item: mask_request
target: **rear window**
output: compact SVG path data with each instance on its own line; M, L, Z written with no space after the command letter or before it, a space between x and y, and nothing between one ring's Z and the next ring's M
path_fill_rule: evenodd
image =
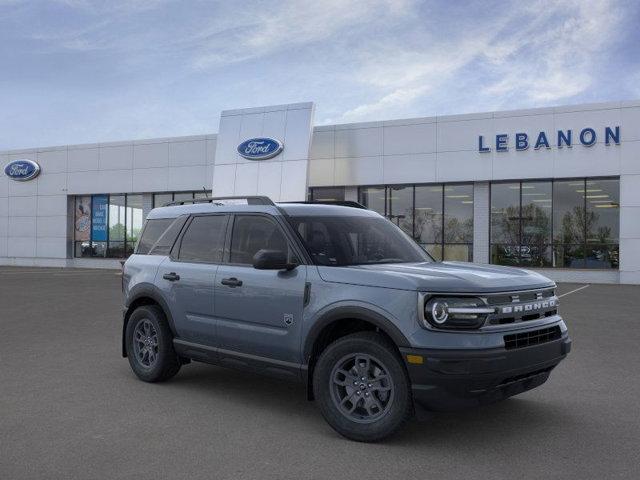
M138 245L136 252L138 254L148 254L152 246L157 242L160 237L174 221L176 218L168 218L164 219L151 219L147 221Z

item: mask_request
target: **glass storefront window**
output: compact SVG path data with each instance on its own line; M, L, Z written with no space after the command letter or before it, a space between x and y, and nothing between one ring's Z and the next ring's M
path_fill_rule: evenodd
M374 211L382 215L386 214L385 208L386 204L385 189L384 187L364 187L359 190L359 199L360 203L369 209Z
M74 237L74 256L79 257L90 256L91 252L91 247L90 243L91 237L91 196L77 196L75 199Z
M132 254L138 241L143 225L143 202L142 195L138 194L134 195L127 195L126 200L126 239L127 243L126 248L126 256Z
M125 199L125 195L110 195L109 204L108 224L109 228L107 255L108 257L121 258L125 256L125 224L126 218Z
M532 267L585 268L607 269L618 268L619 234L619 179L575 179L556 181L530 181L507 183L495 183L491 185L491 263Z
M181 201L205 198L211 197L211 192L201 190L199 191L175 192L169 192L157 193L153 194L153 208L165 206L165 205L174 201Z
M154 208L159 207L161 207L173 201L173 194L171 193L158 193L153 195L153 206Z
M316 187L311 189L310 190L310 201L345 201L345 191L344 187Z
M121 194L116 195L100 194L88 196L75 196L74 235L74 257L95 257L124 258L133 252L143 226L143 196L139 194Z
M384 215L410 235L437 260L472 261L473 229L473 184L437 184L435 185L411 185L380 187L364 187L359 190L360 203L372 210Z
M443 250L442 246L443 238L443 185L432 185L428 186L415 186L415 234L414 238L437 260L443 260Z
M387 196L387 217L409 235L413 237L413 186L399 186L397 187L388 187Z
M445 185L444 188L444 260L457 261L472 261L473 228L473 185Z
M542 182L522 182L521 187L521 216L520 265L534 267L546 267L551 266L552 212L552 181Z

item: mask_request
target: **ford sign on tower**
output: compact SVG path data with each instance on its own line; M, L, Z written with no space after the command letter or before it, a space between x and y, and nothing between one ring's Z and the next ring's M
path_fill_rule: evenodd
M254 138L246 140L237 147L238 153L243 157L250 160L265 160L277 156L283 149L283 144L278 140L270 138Z

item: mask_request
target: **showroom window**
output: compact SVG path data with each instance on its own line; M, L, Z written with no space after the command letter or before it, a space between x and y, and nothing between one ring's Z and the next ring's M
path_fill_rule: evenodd
M153 208L164 206L168 203L175 201L179 201L190 200L201 198L207 198L211 196L209 192L201 191L172 192L168 192L158 193L153 194Z
M100 194L99 195L75 196L74 233L74 257L85 257L122 258L132 254L143 226L142 194L120 194L116 195Z
M312 201L345 201L345 191L344 187L316 187L310 189L309 198Z
M619 222L619 179L575 179L574 180L548 181L501 182L491 184L491 263L532 267L583 268L604 269L618 268Z
M363 187L359 189L359 201L368 208L385 216L411 236L437 260L473 261L473 184L436 184L434 185L412 185L377 187Z

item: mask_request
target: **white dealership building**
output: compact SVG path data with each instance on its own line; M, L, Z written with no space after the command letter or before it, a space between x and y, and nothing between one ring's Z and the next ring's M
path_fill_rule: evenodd
M132 252L149 209L168 202L208 196L267 195L275 201L317 200L354 200L387 216L428 250L437 259L516 265L541 271L559 281L640 283L640 100L609 103L315 126L313 102L225 111L221 115L217 134L37 148L0 152L0 265L87 267L117 267L119 260Z

